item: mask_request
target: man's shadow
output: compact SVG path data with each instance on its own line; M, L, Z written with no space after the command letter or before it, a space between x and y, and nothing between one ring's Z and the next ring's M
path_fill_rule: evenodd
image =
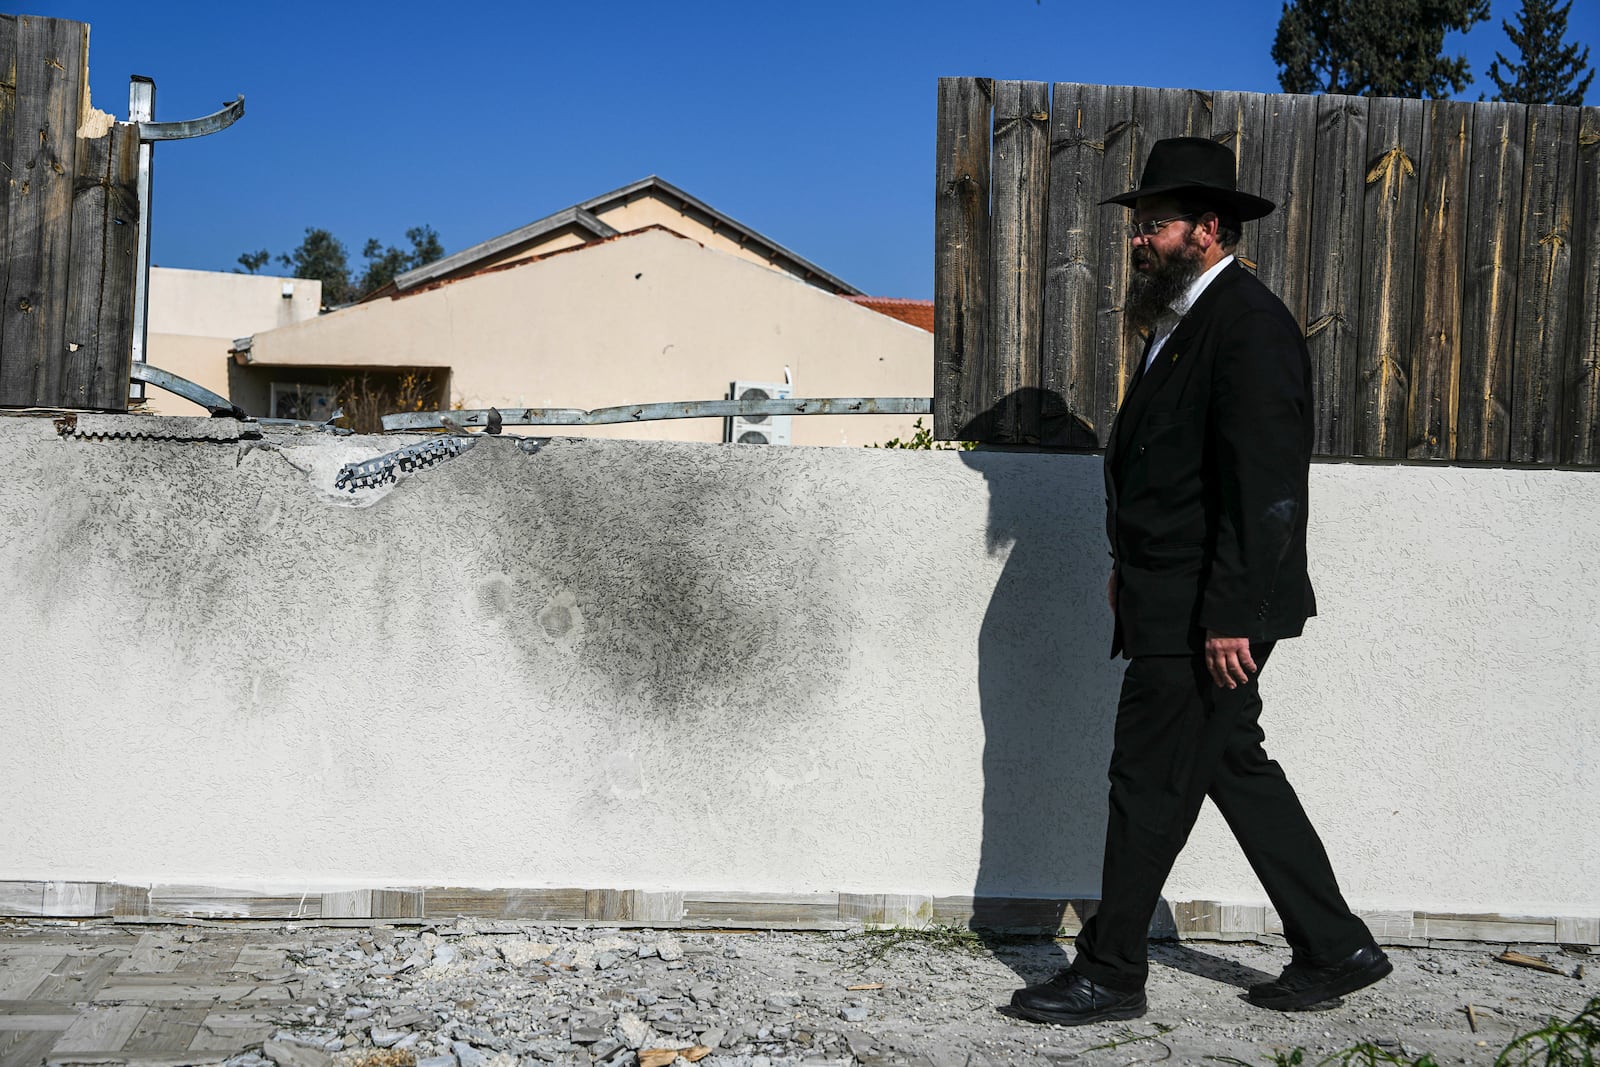
M1065 964L1068 954L1052 940L1065 919L1071 928L1088 916L1099 893L1107 802L1107 772L1122 664L1109 658L1111 618L1104 591L1111 564L1105 542L1102 464L1091 434L1070 442L1076 447L983 448L962 453L963 462L984 476L989 489L988 550L1006 559L979 632L979 686L984 734L983 830L971 925L1020 976L1031 982ZM997 405L1039 400L1022 392Z

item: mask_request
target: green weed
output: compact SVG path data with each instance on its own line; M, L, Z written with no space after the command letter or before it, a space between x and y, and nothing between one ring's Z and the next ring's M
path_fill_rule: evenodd
M858 945L857 954L864 960L883 961L892 951L911 946L918 946L941 951L962 951L974 954L982 953L986 947L984 940L977 934L967 929L944 925L932 925L925 927L895 927L863 930L850 935L848 939Z
M1544 1027L1518 1036L1506 1045L1494 1061L1494 1067L1596 1067L1600 1043L1600 997L1594 997L1571 1020L1563 1021L1552 1018ZM1337 1051L1313 1063L1307 1060L1307 1051L1302 1048L1274 1052L1269 1067L1378 1067L1383 1064L1404 1067L1440 1067L1431 1053L1408 1059L1373 1044L1363 1043ZM1236 1067L1253 1067L1257 1065L1229 1056L1207 1056L1208 1060Z

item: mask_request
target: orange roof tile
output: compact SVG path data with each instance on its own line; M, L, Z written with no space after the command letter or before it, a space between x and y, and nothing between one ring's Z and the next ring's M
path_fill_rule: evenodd
M850 301L929 332L934 330L934 304L932 300L862 296L845 296Z

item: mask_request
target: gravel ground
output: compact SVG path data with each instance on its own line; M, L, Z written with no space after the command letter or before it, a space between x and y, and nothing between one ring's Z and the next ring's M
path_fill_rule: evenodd
M798 1063L920 1065L1198 1063L1217 1056L1270 1065L1275 1052L1304 1046L1308 1062L1361 1041L1410 1057L1429 1051L1441 1063L1488 1063L1512 1036L1578 1012L1598 991L1588 953L1549 946L1510 946L1560 967L1558 975L1496 961L1504 944L1389 949L1397 969L1387 981L1319 1011L1282 1014L1255 1008L1243 1000L1243 987L1276 974L1286 950L1254 943L1187 942L1154 944L1149 1015L1137 1021L1070 1028L1034 1025L1008 1015L1005 1006L1016 986L1048 977L1067 960L1067 946L1047 941L982 943L949 934L744 932L562 927L464 922L436 928L370 928L283 932L290 962L308 982L304 999L275 1013L276 1039L233 1061L235 1067L337 1067L341 1063L383 1067L369 1052L387 1047L391 1064L416 1057L421 1067L516 1067L656 1064L698 1062L713 1067L774 1067Z

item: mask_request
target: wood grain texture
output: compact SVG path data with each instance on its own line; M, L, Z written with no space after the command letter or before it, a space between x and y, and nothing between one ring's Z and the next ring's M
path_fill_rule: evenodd
M913 928L928 927L934 920L934 898L930 895L902 894L839 894L838 915L843 920L878 926Z
M457 917L520 919L551 921L581 921L587 917L587 894L585 890L568 888L546 889L490 889L430 888L424 891L423 913L429 918Z
M138 127L118 123L102 138L79 138L72 210L72 225L65 338L58 406L117 410L126 409L132 357L136 252L140 223L137 196Z
M1361 245L1366 281L1357 317L1355 382L1357 394L1354 454L1395 459L1405 454L1408 405L1411 401L1414 360L1412 319L1414 264L1416 260L1424 107L1419 100L1373 99L1368 110Z
M1454 456L1462 368L1464 268L1467 236L1479 223L1469 192L1469 169L1473 115L1471 104L1433 100L1425 108L1422 156L1418 172L1421 216L1416 234L1416 279L1411 348L1411 378L1405 408L1405 457L1413 459L1449 459Z
M992 130L992 81L973 78L940 78L938 90L935 209L935 351L934 437L941 440L961 440L963 430L982 410L982 398L989 395L988 372L990 213L990 145Z
M74 1023L55 1043L51 1051L55 1053L84 1052L120 1049L131 1035L148 1010L145 1006L127 1005L86 1006L77 1013Z
M15 143L15 123L17 88L17 15L3 14L0 18L0 153L4 153L5 171L0 176L0 265L8 262L8 250L9 206L14 184L12 177L14 169L9 161ZM5 291L4 271L0 271L0 296Z
M37 1067L45 1055L61 1035L61 1031L53 1030L34 1031L16 1030L12 1031L0 1031L0 1067Z
M1127 209L1118 204L1099 205L1100 221L1096 242L1099 277L1095 305L1095 419L1101 446L1105 445L1141 346L1138 338L1129 336L1123 311L1129 272L1129 248L1125 228L1131 217ZM1128 87L1107 87L1105 94L1105 128L1097 138L1103 146L1098 201L1136 189L1147 149L1137 109L1140 98L1152 90L1139 91Z
M1454 459L1505 462L1510 456L1511 408L1519 261L1527 108L1519 104L1479 104L1473 109L1468 200L1474 210L1467 231L1462 301L1461 354Z
M28 998L50 976L65 957L62 953L53 950L43 953L26 955L10 952L0 954L0 1000L18 1000Z
M1487 914L1448 914L1418 911L1415 915L1414 925L1417 935L1432 939L1455 940L1471 940L1491 942L1521 942L1550 943L1556 938L1554 921L1536 918Z
M1367 99L1329 94L1316 98L1316 139L1308 277L1306 334L1311 356L1315 416L1314 453L1324 455L1349 456L1355 447L1357 342L1362 296L1362 246Z
M988 394L983 397L978 439L1006 443L1037 443L1039 439L1040 352L1043 321L1044 261L1049 182L1049 87L1041 82L999 81L994 85L994 131L991 164L991 266Z
M187 1005L171 1006L150 1006L121 1047L128 1054L189 1049L199 1028L211 1009L203 1005Z
M1600 466L1600 107L1582 107L1578 120L1576 188L1573 227L1574 265L1570 281L1571 314L1566 379L1562 462L1583 466Z
M70 956L62 960L47 978L35 988L30 997L37 1000L76 1003L88 1002L105 983L112 972L126 957L126 952L114 952L100 956Z
M0 406L53 406L60 393L71 233L77 126L86 104L88 26L68 20L21 16L16 19L17 78L14 126L10 152L12 185L7 223L6 290L0 305Z
M1061 83L1053 87L1050 133L1050 185L1046 234L1043 330L1040 375L1040 444L1093 449L1101 444L1095 399L1098 262L1102 158L1106 147L1100 138L1107 126L1106 90L1100 86Z
M1308 325L1307 308L1308 261L1310 254L1310 230L1314 196L1316 97L1289 94L1266 96L1263 101L1260 182L1255 191L1276 204L1274 212L1247 227L1254 230L1257 276L1282 300L1304 329Z
M1510 460L1516 463L1554 464L1561 454L1559 419L1562 401L1561 390L1570 315L1568 283L1572 269L1572 226L1576 177L1578 108L1535 105L1529 108L1522 203L1512 393Z
M1213 94L1211 138L1235 152L1238 189L1259 194L1263 187L1264 129L1267 97L1258 93L1226 91ZM1236 253L1240 260L1250 269L1259 269L1258 237L1261 223L1245 225Z
M152 914L201 918L315 918L320 916L321 894L308 892L298 894L260 893L243 889L182 885L157 885L150 888L149 899Z

